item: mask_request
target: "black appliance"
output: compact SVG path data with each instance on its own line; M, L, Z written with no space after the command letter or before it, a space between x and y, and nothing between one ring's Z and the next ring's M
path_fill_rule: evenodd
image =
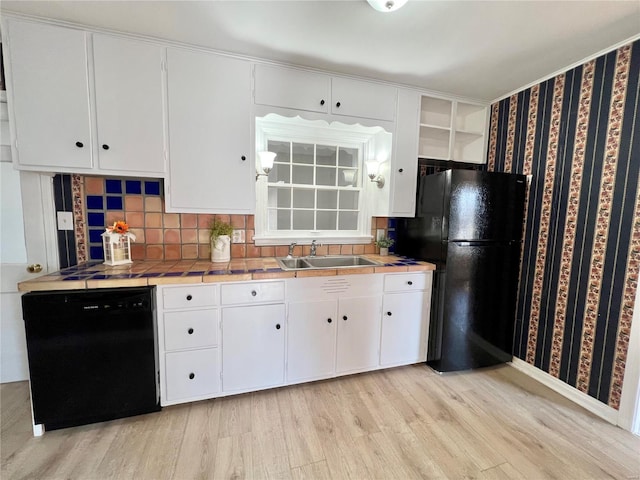
M415 218L398 219L396 253L435 263L437 267L435 272L427 364L439 372L458 371L504 363L512 359L514 330L525 197L526 177L522 175L468 170L450 170L437 174L419 177Z
M44 424L45 431L136 415L160 410L157 361L154 287L134 287L130 288L100 289L77 291L53 291L28 293L22 296L23 317L25 322L34 424Z

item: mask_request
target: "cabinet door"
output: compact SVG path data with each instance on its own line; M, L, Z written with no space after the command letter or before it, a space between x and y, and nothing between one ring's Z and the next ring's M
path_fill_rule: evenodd
M386 366L409 364L426 361L426 352L427 330L429 310L428 297L424 292L408 292L410 293L388 294L384 296L383 305L380 364Z
M164 135L162 73L163 48L158 46L136 41L104 35L94 34L93 39L96 101L98 154L99 168L106 170L131 171L160 175L164 174Z
M255 67L255 103L265 105L317 112L328 113L328 108L330 101L331 79L329 76L287 68L277 67L258 64Z
M382 299L378 297L363 297L359 298L339 299L337 343L337 365L336 369L338 373L347 373L371 369L378 365L379 355L381 310Z
M265 388L284 384L285 324L285 308L284 304L257 306L231 307L222 309L223 391L228 392Z
M407 90L400 90L398 94L398 112L394 142L394 150L391 179L392 178L391 216L402 217L415 217L416 188L417 184L418 150L420 97L418 92Z
M325 378L332 375L335 369L336 328L337 323L337 302L333 300L298 303L289 303L287 343L287 382L292 382Z
M167 52L168 74L169 144L169 173L165 182L166 198L166 210L173 212L252 213L255 209L255 182L252 150L250 105L251 75L249 62L221 56L169 48Z
M17 143L15 160L19 166L34 167L30 169L79 170L92 168L92 145L88 88L86 34L81 31L53 26L10 20L8 24L7 86L9 91L9 105L13 116L11 124Z
M332 80L332 113L340 115L369 118L389 121L393 121L395 117L396 105L397 89L394 87L344 78L333 77Z

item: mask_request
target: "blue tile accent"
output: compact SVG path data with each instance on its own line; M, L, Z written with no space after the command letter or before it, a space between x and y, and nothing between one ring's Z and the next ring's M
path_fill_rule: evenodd
M104 231L104 229L89 229L89 242L92 243L102 243L102 239L101 235Z
M104 228L105 226L105 217L104 213L91 212L87 214L88 219L88 223L87 221L89 227L100 227Z
M121 196L107 196L106 201L108 211L109 210L122 210L123 208L123 200Z
M122 192L122 181L118 179L119 180L113 179L107 179L105 182L105 187L106 193L113 194L121 194Z
M102 274L98 274L91 277L93 279L102 280L107 279L111 277L110 275Z
M190 271L192 272L187 272L187 276L199 276L204 274L206 272L202 271Z
M87 209L94 210L102 210L103 208L103 196L89 195L86 198L86 205Z
M220 275L227 274L227 271L225 270L211 270L206 273L209 275Z
M173 277L182 276L184 272L168 272L161 275L164 277Z
M269 268L264 271L268 272L279 272L284 271L280 268Z
M145 181L145 194L148 195L160 195L160 182L158 181Z
M144 273L140 275L140 278L144 278L157 277L161 275L160 273Z
M243 274L247 272L245 270L241 270L237 269L239 270L231 270L230 273L233 274Z
M103 260L104 258L104 254L102 246L90 246L89 249L90 258L93 260Z
M63 281L80 280L84 280L90 277L86 275L75 275L73 276L68 276L62 279Z
M396 228L397 220L396 218L389 218L388 221L388 228L390 229L394 229Z
M126 193L129 194L140 194L142 193L141 186L141 181L139 180L127 180L125 181L126 187Z

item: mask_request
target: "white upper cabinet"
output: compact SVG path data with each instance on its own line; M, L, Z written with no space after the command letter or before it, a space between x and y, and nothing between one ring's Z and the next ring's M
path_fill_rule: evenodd
M337 77L332 77L332 101L331 108L333 114L375 119L386 121L393 121L395 116L396 106L397 89L393 87L369 82Z
M329 109L331 92L331 77L324 75L295 69L256 64L255 69L255 103L265 105L324 113L328 113Z
M164 130L162 65L164 48L147 43L72 29L10 19L8 23L8 87L12 129L15 142L15 161L18 168L29 170L160 176L164 175Z
M255 104L313 112L388 121L393 121L395 117L397 90L395 87L365 81L350 79L290 68L255 64Z
M154 45L105 35L95 34L93 38L98 154L98 164L101 169L121 171L140 171L160 175L164 174L164 140L162 66L164 48Z
M248 61L223 56L171 48L167 50L168 77L169 147L169 173L165 182L166 208L167 212L224 213L249 214L255 211L255 185L253 153L251 130L251 67Z
M487 106L483 105L427 96L422 96L420 116L420 123L419 156L425 158L457 161L471 163L486 163L486 137L488 110Z
M92 168L92 144L88 87L87 54L87 34L82 31L14 20L5 22L4 55L7 69L7 83L11 130L14 141L14 160L19 167L35 170L44 170L56 166L74 170L84 170Z

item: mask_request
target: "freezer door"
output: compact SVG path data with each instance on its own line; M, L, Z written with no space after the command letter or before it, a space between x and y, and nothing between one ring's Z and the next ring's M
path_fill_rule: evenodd
M431 358L429 365L441 372L464 370L498 364L511 360L515 317L516 295L520 245L516 243L449 242L446 271L442 285L443 290L434 294L442 300L440 319L433 319L441 325L432 325L430 333L441 338L430 338L430 345L440 345L439 358Z
M449 200L445 202L447 210L444 217L449 219L445 226L448 230L446 237L449 241L464 240L488 240L492 241L521 240L525 190L526 183L523 175L465 170L452 170L447 172L450 178L446 194Z

